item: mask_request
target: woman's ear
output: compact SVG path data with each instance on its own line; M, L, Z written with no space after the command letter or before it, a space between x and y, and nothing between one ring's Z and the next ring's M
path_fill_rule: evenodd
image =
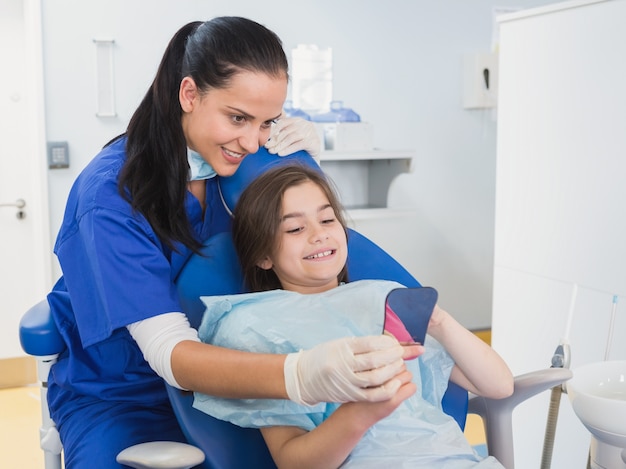
M181 107L184 112L190 112L194 109L195 100L199 97L199 93L196 85L194 80L190 77L186 75L181 82L179 92L179 99Z
M270 258L268 257L267 257L256 264L257 266L258 267L264 270L268 270L272 269L273 265L273 264Z

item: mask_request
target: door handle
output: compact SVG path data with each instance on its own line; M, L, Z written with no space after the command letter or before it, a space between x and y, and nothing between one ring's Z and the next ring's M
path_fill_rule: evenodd
M26 203L23 199L17 199L15 202L11 203L0 203L0 207L15 207L19 209L21 209L25 207Z
M12 207L17 208L17 212L16 215L18 219L23 219L26 215L24 211L22 210L26 205L26 203L24 199L18 199L14 202L10 203L0 203L0 207Z

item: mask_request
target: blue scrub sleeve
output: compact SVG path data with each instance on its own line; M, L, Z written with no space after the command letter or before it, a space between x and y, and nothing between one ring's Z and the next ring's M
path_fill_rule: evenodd
M57 255L64 273L65 282L72 299L72 305L83 346L87 347L109 337L114 330L132 323L161 313L181 311L175 288L171 279L171 266L160 242L145 219L139 215L134 215L117 210L97 207L88 211L79 219L76 230L64 239L57 247Z

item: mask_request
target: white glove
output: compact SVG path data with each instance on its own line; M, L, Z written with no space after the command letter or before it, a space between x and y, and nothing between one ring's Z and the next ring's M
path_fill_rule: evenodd
M265 146L270 153L285 156L301 150L305 150L319 163L319 155L321 151L321 142L315 126L312 122L306 120L298 117L281 117L272 127L269 138Z
M288 354L284 367L285 384L289 399L299 404L312 405L322 402L339 402L362 401L378 402L391 398L401 386L400 380L392 379L404 368L403 349L396 339L386 335L344 338L320 344L309 350Z

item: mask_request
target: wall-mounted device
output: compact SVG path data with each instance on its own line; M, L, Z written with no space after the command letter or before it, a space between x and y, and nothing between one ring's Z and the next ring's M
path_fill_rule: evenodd
M60 141L55 142L47 142L48 165L49 169L60 169L69 167L69 147L67 141Z
M496 53L478 53L465 55L464 60L464 73L463 108L468 109L491 108L496 107L497 103L498 73L498 57Z

